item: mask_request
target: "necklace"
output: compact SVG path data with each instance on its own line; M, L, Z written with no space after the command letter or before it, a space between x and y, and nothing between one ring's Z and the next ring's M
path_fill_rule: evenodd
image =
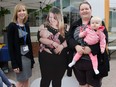
M50 27L51 29L57 32L59 31L59 30L52 27Z

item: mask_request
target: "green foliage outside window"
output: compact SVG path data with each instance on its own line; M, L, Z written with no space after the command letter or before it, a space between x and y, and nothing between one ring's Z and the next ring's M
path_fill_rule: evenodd
M0 17L4 16L6 14L10 14L10 10L6 9L2 7L1 8L0 13Z

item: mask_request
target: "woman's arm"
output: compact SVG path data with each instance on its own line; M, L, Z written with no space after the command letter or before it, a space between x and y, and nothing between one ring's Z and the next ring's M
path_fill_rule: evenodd
M83 31L79 33L79 37L81 37L81 38L86 36L87 34L86 30L84 31Z
M67 45L66 39L61 45L62 45L64 49L65 47L66 49Z
M54 41L46 38L40 38L39 41L43 44L47 45L51 45L56 42L54 42Z
M67 45L66 40L61 44L54 50L56 54L60 54L63 49L67 47Z
M78 24L82 25L81 24L82 21L80 19L78 23L77 21L73 23L72 24L69 29L68 33L66 35L66 40L68 47L74 50L75 50L81 54L84 52L83 47L78 44L78 41L75 40L73 36L74 32L76 28L76 27L80 26Z
M16 31L17 30L15 26L17 25L14 23L10 23L8 26L7 32L8 46L9 53L11 60L12 67L13 69L18 68L17 61L16 63L16 58L15 53L16 55L15 51L16 52L14 48L17 48L15 46L16 42L15 44ZM11 43L12 43L12 44L11 45Z
M45 45L50 46L51 45L55 47L56 48L60 45L56 42L50 39L46 38L44 38L40 37L39 42L40 42ZM40 36L40 35L39 34L39 36Z
M77 22L74 22L70 27L68 32L65 37L66 37L66 41L68 46L72 49L75 49L75 46L79 44L78 43L74 38L73 36L75 28L77 27L76 24L77 26Z

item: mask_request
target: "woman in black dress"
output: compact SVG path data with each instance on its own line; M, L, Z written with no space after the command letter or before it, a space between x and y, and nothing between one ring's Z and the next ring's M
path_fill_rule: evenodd
M41 74L41 80L40 87L49 87L50 83L51 82L52 82L52 86L55 87L61 87L62 78L63 78L65 71L67 67L67 61L66 57L67 53L67 46L65 38L65 29L64 25L63 16L61 14L60 9L56 8L58 7L54 7L52 8L51 8L47 17L47 20L43 27L43 28L41 27L38 33L38 38L40 45L43 44L44 44L45 48L47 48L51 51L50 53L44 50L44 49L41 51L39 51L39 59ZM60 43L54 42L54 40L40 37L40 33L41 29L46 29L45 28L54 35L55 35L59 32L60 34L58 38L60 41ZM51 45L54 47L52 48L48 47ZM40 49L42 48L41 46Z

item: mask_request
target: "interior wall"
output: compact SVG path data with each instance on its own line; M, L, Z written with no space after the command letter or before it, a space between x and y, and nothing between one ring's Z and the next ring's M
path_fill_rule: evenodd
M93 0L86 0L91 4L92 8L92 15L94 16L98 16L102 18L103 20L104 18L104 0L95 0L97 1Z

